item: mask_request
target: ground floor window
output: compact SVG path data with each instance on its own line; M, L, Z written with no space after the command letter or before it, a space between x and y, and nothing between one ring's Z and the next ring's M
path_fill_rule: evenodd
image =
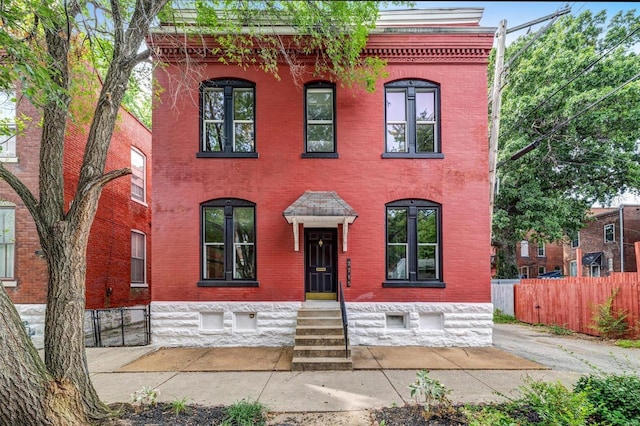
M246 285L256 285L256 253L255 204L246 200L236 199L215 199L202 204L202 279L198 284L203 286Z
M441 240L441 209L440 205L427 200L415 199L393 201L386 205L386 276L385 287L424 286L443 287L442 277Z

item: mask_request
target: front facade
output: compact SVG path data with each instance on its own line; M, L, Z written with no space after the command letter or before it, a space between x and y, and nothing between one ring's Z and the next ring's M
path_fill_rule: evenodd
M523 240L517 244L516 251L516 262L518 269L520 278L536 278L543 277L556 271L562 275L563 273L563 244L554 242L548 243Z
M182 71L177 61L156 69L155 79L165 89L153 111L154 185L152 343L165 346L276 346L293 344L297 311L308 299L336 300L342 286L347 309L350 343L356 345L490 346L492 321L487 243L490 239L487 124L487 66L495 29L479 27L482 9L434 9L382 13L377 30L372 33L364 53L387 59L387 76L378 82L373 93L317 77L296 84L281 64L281 81L257 69L223 65L214 54L204 52L199 59L200 80L178 94L174 89ZM178 50L154 38L155 48L167 55Z
M103 191L91 232L87 252L86 309L114 308L149 304L150 299L151 189L151 132L133 116L123 109L118 118L107 160L106 170L132 167L132 178L122 178L108 184ZM5 182L0 179L0 280L27 326L37 347L42 345L47 287L47 269L34 222L21 200ZM0 161L38 196L38 182L41 129L39 125L39 111L16 91L0 92L0 117L12 121L27 116L24 130L16 135L0 136ZM76 186L89 127L69 122L67 128L64 163L65 199L67 206L71 202Z

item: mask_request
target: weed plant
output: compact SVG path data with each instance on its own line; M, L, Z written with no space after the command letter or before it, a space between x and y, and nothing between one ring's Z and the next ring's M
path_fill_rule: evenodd
M266 423L266 407L262 404L256 401L250 401L243 400L234 403L227 408L227 416L221 426L264 426Z
M505 313L499 309L495 309L493 315L493 319L494 323L501 324L515 323L519 323L519 321L513 316Z

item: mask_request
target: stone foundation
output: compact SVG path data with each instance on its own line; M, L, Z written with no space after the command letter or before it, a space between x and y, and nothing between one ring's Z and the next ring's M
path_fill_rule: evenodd
M151 320L152 344L166 347L229 346L293 346L298 309L302 306L300 302L154 302L151 305ZM479 347L492 345L493 308L491 303L346 303L350 343L354 346L388 346Z

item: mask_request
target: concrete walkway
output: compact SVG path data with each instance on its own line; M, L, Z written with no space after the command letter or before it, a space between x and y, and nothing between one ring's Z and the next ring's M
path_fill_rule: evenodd
M160 390L159 401L171 402L186 397L189 404L216 405L228 405L243 399L256 400L266 405L270 411L283 412L322 411L355 411L403 404L411 401L408 386L415 381L417 369L428 369L430 375L451 390L450 398L455 403L474 403L500 401L507 396L517 396L517 390L527 375L538 380L554 381L558 380L570 387L580 377L579 373L557 371L494 347L484 348L360 347L353 347L354 371L306 372L290 372L291 348L158 348L149 346L129 348L87 348L88 366L95 386L101 398L107 403L131 401L131 394L145 386Z

